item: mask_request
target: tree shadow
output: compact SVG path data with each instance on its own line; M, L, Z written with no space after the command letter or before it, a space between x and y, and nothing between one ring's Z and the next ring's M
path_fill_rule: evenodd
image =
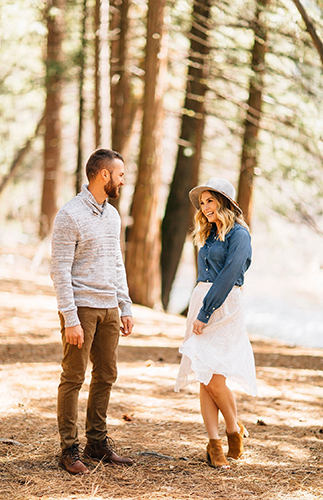
M0 364L8 364L20 362L29 363L60 363L62 356L62 347L60 342L36 343L35 344L25 343L9 343L0 345ZM270 353L259 352L255 349L254 355L257 367L274 367L287 369L318 370L323 370L323 355L299 354L300 353L288 354L280 352ZM177 347L167 347L163 346L149 345L149 338L147 338L147 345L133 346L118 345L118 361L129 363L140 361L146 361L161 362L173 364L179 364L181 357ZM35 336L35 338L40 339L42 334Z

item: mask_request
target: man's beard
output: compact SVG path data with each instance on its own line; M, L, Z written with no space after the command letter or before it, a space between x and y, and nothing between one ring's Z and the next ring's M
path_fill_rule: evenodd
M108 197L111 198L115 199L119 197L119 186L113 183L112 179L111 179L105 184L104 189Z

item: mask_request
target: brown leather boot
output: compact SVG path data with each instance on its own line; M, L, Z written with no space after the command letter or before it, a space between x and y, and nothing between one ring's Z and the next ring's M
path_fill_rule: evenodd
M208 464L212 467L229 469L231 467L230 466L225 457L223 451L222 446L221 439L210 439L208 444L207 447L207 460Z
M228 448L227 458L237 459L240 458L243 453L244 449L243 444L243 439L244 437L248 437L249 433L248 432L245 428L242 423L238 422L237 421L237 425L238 425L240 430L239 432L229 433L225 433L227 434L229 449Z
M74 474L87 474L90 472L84 464L80 459L79 454L78 445L73 445L71 448L63 449L60 458L60 463L69 473Z
M84 457L98 459L104 462L111 462L120 465L133 465L133 461L131 458L118 456L114 451L112 447L113 441L111 438L106 438L100 442L89 442L88 441L83 453Z

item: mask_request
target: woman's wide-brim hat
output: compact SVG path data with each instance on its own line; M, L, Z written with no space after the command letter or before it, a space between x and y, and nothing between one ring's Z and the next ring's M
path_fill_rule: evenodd
M235 194L235 190L233 185L228 181L224 179L220 178L213 177L208 180L206 184L193 188L189 193L190 200L196 209L200 209L200 195L205 191L213 191L218 193L227 198L236 210L240 213L243 212L235 200L234 202Z

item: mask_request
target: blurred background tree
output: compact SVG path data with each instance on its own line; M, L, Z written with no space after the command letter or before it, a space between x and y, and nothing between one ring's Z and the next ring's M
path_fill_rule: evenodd
M209 74L209 56L210 48L208 38L210 27L210 20L212 1L204 0L200 2L194 2L192 8L191 26L188 36L190 42L184 106L182 110L181 127L178 143L176 163L167 201L165 212L162 224L162 246L161 259L162 281L162 301L164 308L167 308L171 289L177 270L189 227L192 227L193 210L187 194L198 182L200 165L202 156L202 147L206 113L204 104Z
M83 122L84 116L84 91L85 69L86 59L87 37L87 27L88 9L87 0L83 0L83 9L81 23L81 33L79 54L77 54L77 61L79 65L79 94L78 125L77 148L77 162L75 176L75 186L76 194L81 191L83 175L83 134L84 126Z
M269 0L258 0L255 6L256 11L251 24L254 34L254 39L253 46L251 50L251 57L249 87L249 94L246 109L246 114L243 126L244 130L241 157L240 173L239 180L237 200L244 214L246 222L250 227L251 221L251 209L253 182L255 170L258 166L258 138L262 113L262 98L264 90L265 60L265 56L267 49L267 28L266 23L263 19L266 13L266 9L269 3Z
M159 204L161 177L163 109L162 100L165 86L166 68L166 50L164 26L164 18L165 0L148 0L146 48L145 47L143 113L137 176L130 213L133 222L129 227L126 245L126 266L130 293L134 302L151 307L158 305L161 301L160 252L160 225Z
M167 305L189 230L192 213L186 192L198 182L204 182L211 176L222 176L231 180L237 189L239 202L252 226L255 218L264 218L266 213L276 213L287 220L307 225L317 233L322 233L323 195L322 159L323 154L322 125L323 90L321 54L323 25L321 0L311 2L268 0L228 1L198 0L177 0L170 2L151 0L50 0L39 3L35 0L9 0L0 5L0 32L1 50L0 71L1 111L0 136L0 184L1 224L8 229L9 224L19 227L22 234L36 241L50 235L53 218L58 208L78 191L84 180L84 162L96 146L118 149L126 158L126 185L117 204L124 224L126 262L132 298L137 302L150 306ZM156 25L147 23L151 16L157 16Z
M40 223L39 233L41 238L45 237L50 233L57 210L57 200L58 180L61 163L61 137L62 133L61 112L62 101L61 103L62 83L64 70L63 66L64 60L62 46L64 34L64 25L63 16L65 5L65 0L48 0L45 7L44 15L47 28L47 38L46 51L44 55L44 61L46 69L45 80L46 97L45 112L44 153L44 160L43 165L44 171L41 206Z

